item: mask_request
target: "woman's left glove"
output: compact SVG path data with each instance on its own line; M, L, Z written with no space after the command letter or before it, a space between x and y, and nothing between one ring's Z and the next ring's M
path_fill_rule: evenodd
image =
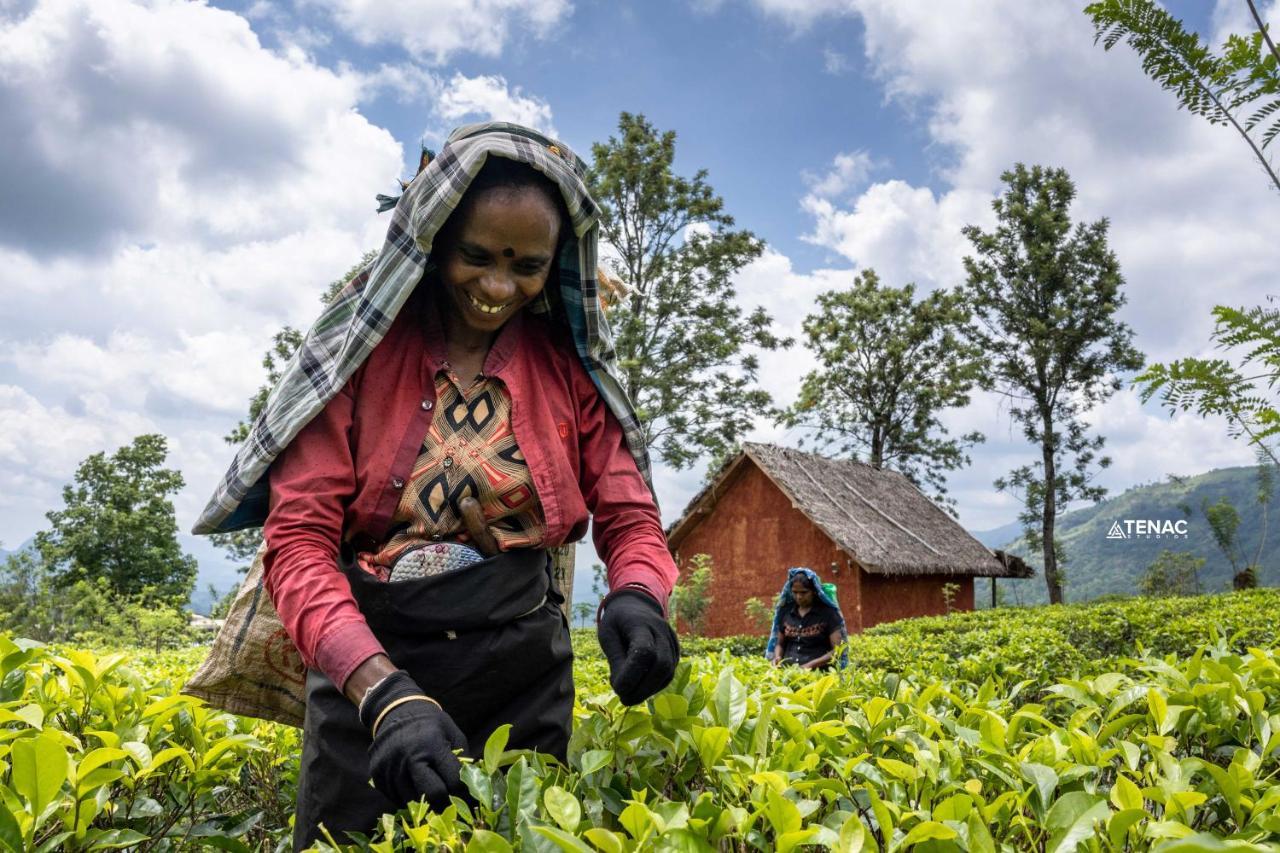
M371 689L359 708L360 721L372 732L372 743L369 749L371 777L375 788L400 808L424 796L435 810L449 805L451 795L464 796L467 791L460 780L461 765L453 750L466 748L467 740L450 716L437 703L426 696L407 672L398 670Z
M624 588L608 595L603 602L603 611L598 626L598 637L601 648L609 664L611 685L624 705L639 704L669 684L680 656L678 643L675 633L663 617L661 606L652 596L641 590Z

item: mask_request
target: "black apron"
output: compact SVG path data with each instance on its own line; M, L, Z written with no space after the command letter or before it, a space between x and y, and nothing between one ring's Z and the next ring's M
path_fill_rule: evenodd
M349 554L344 553L343 566L360 610L395 666L407 671L428 695L440 702L468 739L467 756L480 758L488 736L502 724L512 723L508 749L531 748L565 761L570 733L573 703L572 656L567 620L560 606L564 599L551 582L548 552L528 549L503 553L467 568L427 578L391 583L381 582L355 566ZM397 809L370 784L367 749L372 741L353 704L323 673L309 669L306 681L306 707L293 846L300 851L319 838L321 821L340 844L346 830L372 834L381 815Z

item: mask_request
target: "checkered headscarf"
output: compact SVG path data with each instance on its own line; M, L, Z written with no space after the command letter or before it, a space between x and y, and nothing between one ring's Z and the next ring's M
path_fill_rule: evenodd
M433 239L490 155L526 163L549 177L561 189L574 231L560 253L558 292L580 359L621 426L637 466L652 492L650 464L640 425L620 381L611 336L600 306L597 280L598 209L584 185L585 165L566 145L531 129L501 121L464 126L453 132L440 152L410 183L396 205L382 250L322 312L289 362L193 530L197 534L224 532L260 525L266 518L269 491L266 475L269 466L296 435L331 400L382 339L426 269ZM551 310L548 292L530 306L535 311Z

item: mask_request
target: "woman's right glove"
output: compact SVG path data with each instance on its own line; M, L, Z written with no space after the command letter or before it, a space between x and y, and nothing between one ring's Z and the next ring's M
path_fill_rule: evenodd
M397 670L373 687L360 703L359 718L372 733L373 741L369 749L370 771L375 788L400 808L425 796L433 809L442 809L448 805L450 795L464 796L466 790L460 779L461 765L453 750L466 748L467 740L459 728L439 704L427 697L405 670Z

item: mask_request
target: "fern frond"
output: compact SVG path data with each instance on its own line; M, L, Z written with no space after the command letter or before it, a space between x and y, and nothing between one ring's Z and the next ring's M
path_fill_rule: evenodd
M1280 118L1263 134L1261 141L1261 147L1266 148L1280 133Z
M1269 386L1274 386L1280 378L1280 310L1258 306L1246 310L1217 305L1213 312L1216 322L1213 338L1220 347L1247 347L1242 364L1261 363L1271 370L1267 376Z
M1276 99L1266 104L1254 112L1246 121L1246 128L1252 130L1259 124L1266 120L1270 116L1280 111L1280 99Z
M1228 39L1221 56L1209 49L1194 32L1188 32L1181 22L1152 0L1102 0L1085 7L1095 26L1095 41L1109 51L1122 40L1138 53L1144 72L1162 87L1176 96L1180 107L1206 119L1212 124L1230 124L1244 138L1276 187L1280 190L1280 179L1250 132L1236 117L1237 111L1269 95L1280 93L1280 71L1274 57L1263 55L1263 38L1261 32L1249 38L1234 35ZM1265 131L1261 143L1264 147L1280 133L1274 125Z

